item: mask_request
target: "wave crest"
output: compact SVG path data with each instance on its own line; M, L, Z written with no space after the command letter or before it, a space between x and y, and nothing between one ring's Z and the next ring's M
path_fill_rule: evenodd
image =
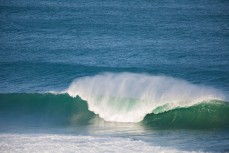
M183 107L190 106L204 101L215 100L225 100L224 95L219 90L209 87L197 85L192 84L184 80L178 79L172 77L164 76L154 76L145 74L125 73L105 73L98 75L89 77L85 77L74 80L69 87L69 88L63 91L74 97L79 96L83 99L87 101L89 109L90 110L97 114L102 118L107 121L120 122L138 122L142 121L147 114L151 113L160 106L167 105L166 109L161 110L164 111L169 110L178 106Z

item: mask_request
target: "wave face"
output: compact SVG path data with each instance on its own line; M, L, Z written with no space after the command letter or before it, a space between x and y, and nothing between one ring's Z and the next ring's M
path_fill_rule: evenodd
M88 110L87 102L83 100L79 97L72 97L66 94L33 94L15 93L13 94L0 94L0 130L7 130L14 127L35 127L39 126L46 127L51 127L55 126L59 127L88 125L89 124L98 124L103 123L103 120L98 118L94 113ZM140 123L136 123L148 128L157 129L157 128L161 129L176 128L192 129L213 128L229 128L229 105L227 102L217 101L212 101L210 102L205 102L191 106L187 107L177 107L173 109L165 111L169 107L166 105L160 106L153 110L150 114L146 115Z
M201 103L193 106L187 107L183 107L181 108L179 107L163 113L155 114L153 113L146 115L142 123L147 126L155 128L165 129L170 128L174 128L179 129L177 128L190 129L200 129L221 128L228 128L229 126L229 107L228 103L223 102L219 101L210 101L212 102L205 103ZM162 108L164 107L160 108L158 109L164 109Z
M95 116L95 114L89 111L88 108L87 103L78 97L73 98L66 94L55 95L51 94L38 94L15 93L11 94L0 94L0 120L1 128L6 128L14 126L47 126L45 125L52 126L66 126L75 124L78 125L88 124Z
M89 109L102 118L107 121L118 122L139 122L143 120L146 115L152 113L154 110L154 114L161 113L173 109L177 107L189 107L195 104L202 102L207 102L213 100L225 100L225 96L218 90L213 88L197 85L192 84L186 81L180 79L176 79L172 77L164 76L153 76L145 74L123 73L107 73L103 74L90 77L85 77L77 79L71 84L69 88L61 93L67 93L73 97L79 96L86 101L87 101ZM162 109L158 111L160 106L167 106Z

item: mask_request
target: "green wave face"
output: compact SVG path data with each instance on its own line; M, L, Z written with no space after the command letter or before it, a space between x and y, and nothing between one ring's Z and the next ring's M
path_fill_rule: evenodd
M88 110L88 106L86 101L84 101L79 97L74 98L66 94L60 94L56 95L52 94L21 94L0 94L0 128L7 128L11 126L76 126L92 124L96 124L94 119L97 119L98 116L94 113ZM202 103L188 107L178 107L169 111L169 105L163 105L157 108L150 114L146 115L144 119L139 123L134 124L140 124L151 129L178 129L182 128L187 129L201 129L224 128L229 129L229 104L225 102L217 101L208 102ZM112 105L111 107L116 107Z
M33 125L62 125L66 126L67 125L78 124L76 125L88 124L95 116L95 114L89 111L88 108L87 103L79 98L80 97L73 98L66 94L55 95L51 94L0 94L0 122L2 126L9 125L9 126L14 125L28 124Z
M203 129L224 128L228 128L229 126L229 104L224 102L216 101L212 101L210 102L202 103L188 107L178 108L164 112L158 114L158 110L163 110L162 106L156 110L157 113L147 114L142 122L143 125L151 128L164 129L170 129L168 128L179 129L181 128L186 129ZM168 106L163 106L166 107Z

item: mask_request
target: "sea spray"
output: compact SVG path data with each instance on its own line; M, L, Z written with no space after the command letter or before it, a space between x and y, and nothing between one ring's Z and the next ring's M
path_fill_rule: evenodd
M148 114L152 113L155 109L161 106L166 105L166 109L163 109L163 111L169 110L179 106L180 107L187 107L204 101L217 100L224 100L225 98L221 91L210 87L195 85L183 80L167 76L155 76L146 74L124 73L106 73L93 76L80 78L73 81L69 88L63 91L62 93L67 93L72 97L79 96L83 99L87 101L89 109L90 110L97 114L102 118L107 121L118 122L138 122L142 121L144 117Z

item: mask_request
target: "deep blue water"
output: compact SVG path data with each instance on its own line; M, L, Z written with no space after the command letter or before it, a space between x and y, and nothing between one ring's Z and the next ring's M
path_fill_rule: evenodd
M103 72L118 72L122 71L135 72L141 72L153 74L162 74L185 79L194 83L203 84L214 86L228 92L229 90L229 50L228 52L229 44L229 2L220 0L180 1L87 1L39 1L35 2L31 1L13 1L0 1L0 72L0 91L5 92L26 92L45 91L58 88L67 87L73 79L81 76L94 75Z
M122 72L129 72L139 74L146 74L152 76L158 75L168 76L181 80L185 80L192 84L216 89L226 97L224 101L228 102L229 92L229 1L225 0L138 0L131 1L129 0L106 1L100 0L68 0L64 1L56 0L42 0L38 1L22 0L0 0L0 93L42 93L50 91L61 91L69 87L70 83L75 79L83 78L88 76L92 77L105 72L114 73L118 75ZM219 130L218 133L214 131L203 132L203 140L199 140L196 133L202 133L199 131L192 132L188 131L180 134L176 131L170 131L171 135L162 137L164 131L158 135L154 135L148 131L135 139L145 140L149 142L160 140L165 143L167 139L173 142L167 145L161 143L157 144L164 147L171 147L191 151L228 151L229 142L228 127L225 131ZM187 136L184 145L177 139ZM119 135L119 133L112 127L114 135ZM130 137L135 137L131 134L127 134ZM198 145L205 142L204 146ZM127 133L123 130L123 136ZM105 135L106 127L103 128ZM1 124L6 123L0 120ZM221 136L214 139L217 135ZM108 135L113 132L107 132Z

